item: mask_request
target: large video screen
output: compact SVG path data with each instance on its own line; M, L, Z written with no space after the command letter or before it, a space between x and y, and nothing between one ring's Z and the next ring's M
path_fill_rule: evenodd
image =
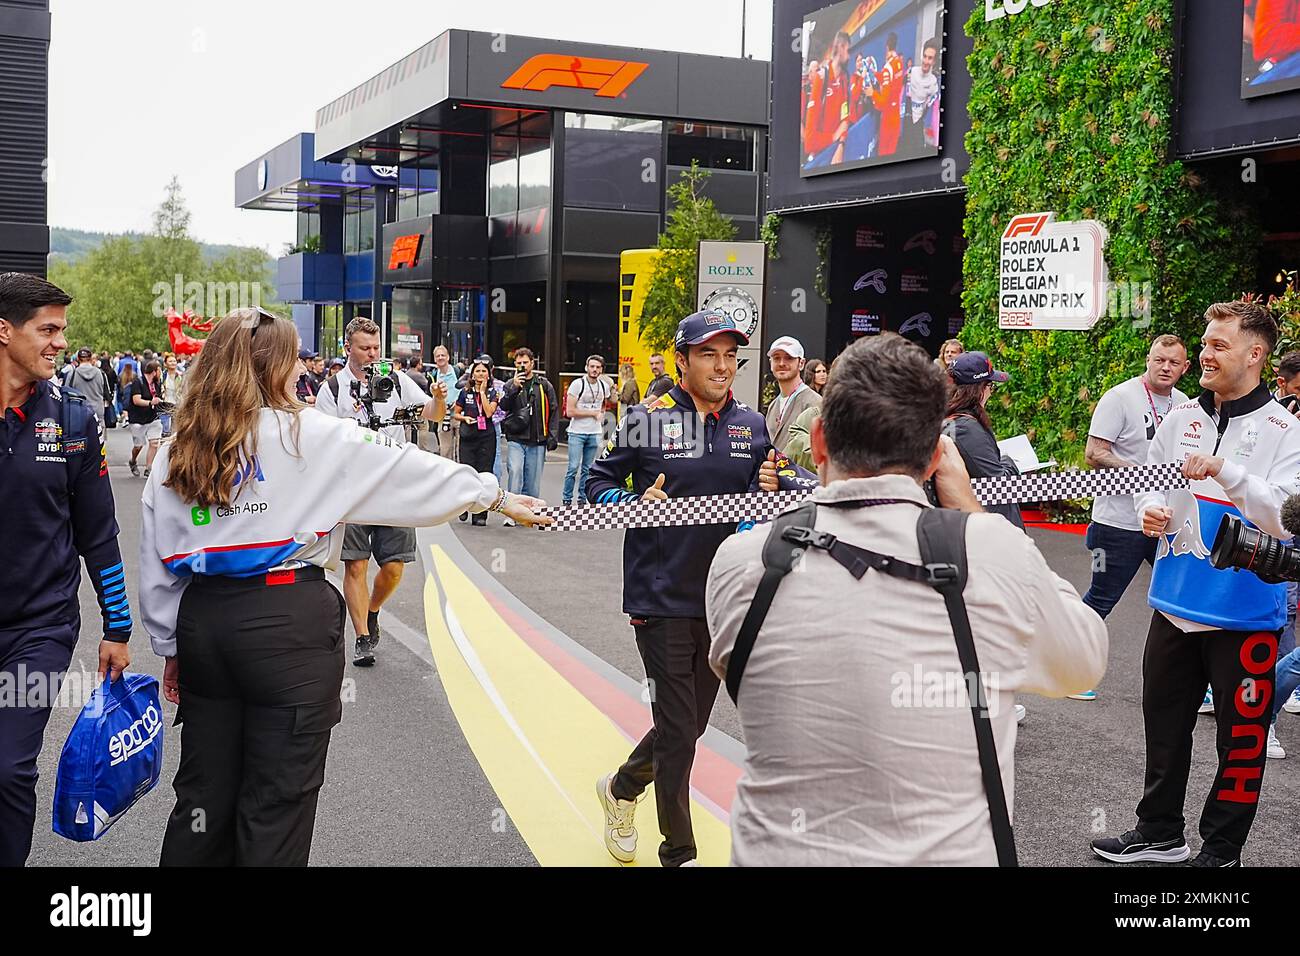
M1300 4L1293 0L1244 0L1243 24L1242 97L1254 97L1289 90L1300 89Z
M939 150L944 0L845 0L806 15L803 22L800 147L800 174L804 177L850 169L935 156Z

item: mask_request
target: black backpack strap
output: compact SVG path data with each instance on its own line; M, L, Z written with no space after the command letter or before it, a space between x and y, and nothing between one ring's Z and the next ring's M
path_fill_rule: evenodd
M338 373L330 377L327 384L335 403L337 409L340 391L340 386L338 380Z
M973 692L971 711L999 866L1018 867L1012 829L988 711L986 693L981 679L978 659L963 594L968 569L965 542L965 532L968 513L933 507L922 512L917 527L922 562L931 570L931 585L944 597L967 687Z
M810 534L805 534L803 542L791 542L784 539L785 530L800 527L810 533L815 526L816 504L813 500L806 500L797 507L779 515L772 521L762 555L764 573L740 629L728 660L726 675L726 688L733 702L738 702L739 689L748 660L758 633L766 617L781 581L793 568L795 563L811 543Z

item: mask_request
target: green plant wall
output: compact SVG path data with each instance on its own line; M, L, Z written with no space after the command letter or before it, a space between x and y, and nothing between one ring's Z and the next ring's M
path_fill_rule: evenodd
M1175 0L1060 0L989 24L979 3L965 28L973 40L968 171L963 305L967 322L960 337L967 348L987 351L1012 377L989 404L998 435L1029 434L1041 458L1080 464L1092 410L1105 389L1142 371L1147 344L1158 334L1175 331L1191 344L1203 329L1202 312L1213 302L1237 297L1253 283L1259 236L1251 215L1171 156ZM1031 332L998 330L998 253L1001 234L1012 215L1053 210L1061 220L1098 219L1109 229L1107 257L1111 281L1139 291L1136 309L1120 295L1120 308L1088 332Z

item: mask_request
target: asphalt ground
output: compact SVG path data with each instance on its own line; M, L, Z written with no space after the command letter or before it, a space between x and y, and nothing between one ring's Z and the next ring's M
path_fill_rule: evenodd
M388 629L373 669L347 668L342 724L335 730L318 811L312 865L536 865L532 853L505 817L453 714L424 639L424 573L413 564L380 619ZM1141 654L1151 612L1144 601L1150 573L1144 568L1108 621L1111 643L1109 667L1093 703L1022 696L1030 715L1020 729L1016 755L1015 834L1022 866L1110 866L1094 858L1087 843L1099 833L1119 833L1134 824L1133 809L1141 795L1144 765L1141 705ZM547 534L503 526L495 514L486 529L452 521L453 531L472 556L518 599L559 630L636 681L644 677L628 620L621 613L621 532ZM162 782L98 842L78 845L51 833L49 813L59 752L78 710L70 705L54 709L42 753L32 865L154 865L172 800L170 785L179 755L178 734L171 732ZM1260 806L1243 859L1248 866L1300 864L1300 788L1300 718L1283 713L1278 735L1294 757L1267 763ZM129 582L138 581L139 495L144 483L128 474L129 436L120 430L109 431L109 458ZM1213 719L1199 719L1186 808L1188 843L1199 848L1196 823L1216 765ZM1088 585L1090 560L1080 536L1038 529L1029 531L1052 567L1081 591ZM70 671L94 672L99 631L93 589L82 583L83 633ZM711 718L715 728L740 740L738 717L725 693L720 693ZM133 636L134 669L161 677L161 659L154 656L142 631ZM542 495L557 503L564 469L564 448L548 457ZM648 812L641 828L649 841L654 816Z

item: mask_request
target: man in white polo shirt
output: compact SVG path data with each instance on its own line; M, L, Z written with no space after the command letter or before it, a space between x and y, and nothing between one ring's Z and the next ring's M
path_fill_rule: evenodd
M1186 348L1179 336L1168 334L1157 337L1148 351L1145 373L1116 385L1104 393L1093 413L1085 453L1086 464L1093 469L1123 468L1146 464L1149 445L1170 409L1188 400L1186 395L1173 386L1190 368ZM1122 597L1143 562L1154 564L1157 540L1143 534L1131 495L1095 497L1085 543L1094 556L1091 585L1082 598L1104 620ZM1079 700L1095 700L1095 689L1069 696Z
M798 340L790 336L782 336L774 341L768 351L770 369L779 387L780 391L767 410L766 421L772 444L777 450L784 450L793 423L806 408L821 405L821 396L803 382L802 373L805 362L804 348Z

